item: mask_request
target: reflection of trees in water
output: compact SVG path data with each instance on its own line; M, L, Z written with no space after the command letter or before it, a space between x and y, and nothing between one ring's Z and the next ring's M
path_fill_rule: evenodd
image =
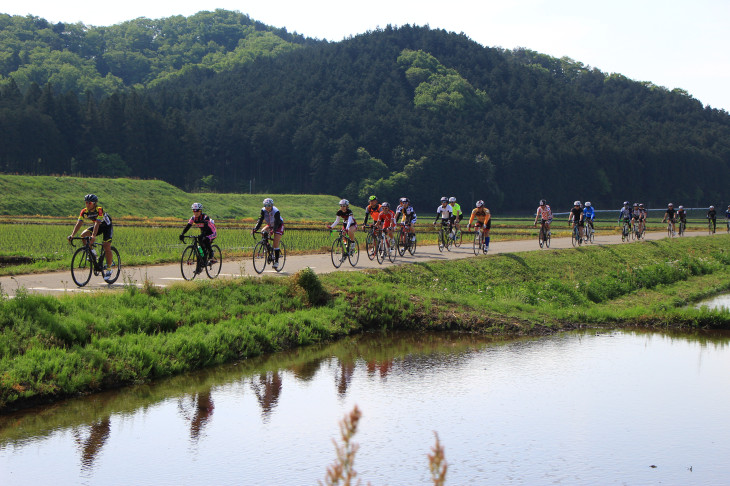
M303 363L299 363L291 366L289 368L293 373L296 379L303 381L309 381L313 378L320 367L323 359L318 359Z
M214 408L214 404L211 395L210 389L204 392L197 393L191 399L189 403L185 404L181 398L178 402L178 408L181 414L185 419L190 421L190 434L192 441L197 442L213 414Z
M393 367L393 361L392 359L377 361L379 360L371 360L367 362L367 371L370 376L374 375L376 371L380 373L379 374L380 378L386 378L388 374L389 374Z
M89 427L88 436L82 440L81 433L78 429L74 429L74 436L81 456L82 470L87 470L92 469L96 458L109 437L111 428L111 424L110 415L98 421L93 423Z
M252 388L262 409L262 418L267 421L272 411L278 402L282 387L282 380L278 371L269 371L261 374L257 377L253 377L251 381Z
M337 390L338 395L341 397L345 396L353 375L354 375L355 365L354 361L350 361L346 362L339 360L339 369L337 374L335 378Z

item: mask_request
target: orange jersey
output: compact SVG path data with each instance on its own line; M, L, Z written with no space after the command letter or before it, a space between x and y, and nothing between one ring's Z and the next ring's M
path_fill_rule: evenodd
M483 208L476 208L472 211L470 219L468 224L471 225L476 218L480 223L485 224L489 221L491 216L490 212L487 208L481 207Z
M383 211L379 212L373 212L372 214L375 222L382 222L382 228L384 229L389 228L395 226L395 214L392 210L387 210L387 212Z

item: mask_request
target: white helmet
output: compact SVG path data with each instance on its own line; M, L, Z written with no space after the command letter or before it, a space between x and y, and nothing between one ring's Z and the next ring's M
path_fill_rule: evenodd
M448 198L444 197L441 197L440 202L442 203L446 203L448 202Z
M203 205L200 203L197 202L192 204L191 209L195 211L196 210L201 210L203 209Z
M390 206L388 202L383 202L381 205L381 209L389 209Z
M586 208L587 207L591 207L591 202L587 201L585 203Z
M456 198L452 196L452 197L449 198L449 202L451 203L456 202Z
M476 202L476 207L483 207L484 205L484 201L482 200L480 200Z
M346 199L342 199L339 201L339 205L342 206L349 206L349 201Z
M576 200L574 203L574 206L579 206L581 205L580 201Z
M710 205L709 209L714 209L714 205Z
M274 203L272 198L266 198L263 200L263 204L266 208L266 206L273 206Z
M678 208L678 209L683 210L684 209L683 205L680 205Z

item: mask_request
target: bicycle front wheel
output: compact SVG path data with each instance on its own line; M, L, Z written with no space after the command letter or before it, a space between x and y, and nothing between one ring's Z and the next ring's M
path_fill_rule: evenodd
M454 239L454 246L458 248L461 246L462 242L462 233L460 229L458 231L457 229Z
M278 266L274 269L278 272L281 272L283 269L285 264L286 258L286 246L284 242L280 240L279 247L279 253Z
M264 241L260 241L254 246L253 257L253 263L254 269L257 274L261 274L265 269L267 262L268 257L268 253L266 245Z
M478 256L480 254L482 247L481 240L481 236L479 232L476 232L474 236L473 246L473 250L474 254ZM540 245L542 248L542 244L540 236L539 239Z
M377 240L377 244L376 257L378 264L382 264L386 257L386 249L385 238L381 235Z
M121 259L119 253L116 248L112 246L111 248L112 256L112 263L111 267L107 267L107 270L111 270L111 276L104 281L109 284L113 284L119 277L121 270Z
M443 229L439 229L438 234L438 248L440 252L443 252L445 245L444 233Z
M579 240L578 231L577 227L574 227L571 236L571 242L573 247L575 247L579 244Z
M183 251L181 259L181 271L182 275L185 280L192 280L198 275L198 261L199 255L194 245L188 245Z
M211 245L211 250L212 256L208 261L205 269L207 274L209 278L214 279L219 275L222 265L222 253L220 249L217 245Z
M77 286L82 287L88 283L92 274L92 263L91 258L86 248L78 248L72 257L71 268L72 280L75 282Z
M406 243L408 244L407 248L409 252L412 256L416 253L417 243L417 237L415 233L411 233L413 234L406 235L407 240L408 238L411 240ZM402 252L401 255L402 257Z
M355 239L351 240L348 255L348 259L352 267L356 266L359 260L359 242Z
M339 268L347 257L347 256L342 238L338 238L333 241L331 249L331 259L333 264L335 268Z
M400 256L404 256L406 249L410 249L408 243L407 238L409 238L409 233L405 232L405 228L401 226L397 233L397 246ZM376 242L377 245L377 239Z
M376 249L377 241L372 232L369 232L366 237L366 251L368 258L372 261L375 257L375 253Z
M394 263L396 259L396 255L398 254L398 250L397 245L394 239L392 238L388 238L387 241L387 250L388 258L391 263Z

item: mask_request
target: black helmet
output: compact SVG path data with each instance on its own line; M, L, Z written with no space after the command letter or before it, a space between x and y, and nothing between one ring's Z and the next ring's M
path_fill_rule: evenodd
M84 201L87 202L94 202L94 203L98 202L98 197L94 194L88 194L84 197Z

